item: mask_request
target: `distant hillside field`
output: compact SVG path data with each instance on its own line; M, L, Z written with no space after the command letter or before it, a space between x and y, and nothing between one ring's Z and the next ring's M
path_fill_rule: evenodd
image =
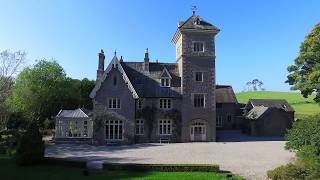
M261 91L257 92L245 92L237 93L236 96L239 103L247 103L249 99L286 99L293 108L295 109L297 118L307 115L312 115L320 113L320 105L319 105L313 100L315 96L316 95L309 96L308 98L304 98L300 93L290 92L276 92L265 91Z

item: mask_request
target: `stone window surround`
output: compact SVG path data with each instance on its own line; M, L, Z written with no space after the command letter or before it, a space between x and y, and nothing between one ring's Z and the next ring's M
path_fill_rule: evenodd
M159 109L172 109L172 99L170 98L159 98Z
M205 42L203 41L192 41L192 52L199 53L200 52L205 52ZM200 43L202 44L202 51L201 50L199 51L195 51L195 44L197 44Z
M160 87L171 87L171 79L169 78L163 78L163 76L160 80Z
M197 82L204 82L204 72L202 71L195 71L194 74L194 80ZM198 81L197 78L197 73L201 73L201 81Z
M144 120L142 119L136 119L136 125L135 134L138 135L144 135Z
M124 124L122 120L106 120L105 123L105 139L111 141L122 141L124 140L123 136L124 132ZM111 134L110 132L112 128L113 134L111 139ZM107 132L109 132L108 136L107 137ZM114 127L117 127L117 131L116 133L116 128ZM117 138L115 138L116 136L114 135L117 135Z
M158 134L161 135L172 135L172 120L170 119L160 119L158 122Z
M192 104L194 108L206 108L206 97L207 93L191 93L192 103ZM204 102L203 107L201 106L197 107L193 104L195 103L194 100L195 100L194 97L196 95L203 95L204 97L203 102L203 104Z
M112 98L108 98L108 108L111 109L121 109L121 102L120 98L114 97L110 97Z

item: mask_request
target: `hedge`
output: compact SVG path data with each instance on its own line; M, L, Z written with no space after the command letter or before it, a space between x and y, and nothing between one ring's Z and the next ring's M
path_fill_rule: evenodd
M86 168L86 161L73 160L60 158L47 157L46 156L42 162L44 164L49 165L53 165L64 166L80 168Z
M103 163L103 168L107 170L118 170L139 171L151 171L170 172L219 172L220 170L219 165L211 164L144 164L124 163Z

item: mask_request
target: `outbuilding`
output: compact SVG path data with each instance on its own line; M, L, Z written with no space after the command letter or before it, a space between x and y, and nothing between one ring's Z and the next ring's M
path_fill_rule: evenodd
M294 110L289 104L286 100L280 99L250 99L245 108L245 115L244 126L248 133L252 135L261 136L284 136L291 127L294 120Z
M86 143L91 142L93 130L93 123L91 115L91 112L83 108L77 108L79 109L69 110L60 110L56 117L56 124L55 141L56 143L71 142L79 143L80 142L84 142Z

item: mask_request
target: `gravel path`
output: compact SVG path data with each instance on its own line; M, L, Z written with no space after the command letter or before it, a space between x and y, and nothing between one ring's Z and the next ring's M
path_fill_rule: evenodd
M285 141L250 141L246 142L219 142L197 143L156 144L140 144L125 146L100 146L78 145L52 145L47 147L46 152L46 156L79 159L86 160L92 163L102 162L133 163L168 163L207 164L211 163L215 164L219 164L221 169L230 171L233 173L238 174L248 179L266 179L266 171L287 163L294 157L293 153L284 150Z

